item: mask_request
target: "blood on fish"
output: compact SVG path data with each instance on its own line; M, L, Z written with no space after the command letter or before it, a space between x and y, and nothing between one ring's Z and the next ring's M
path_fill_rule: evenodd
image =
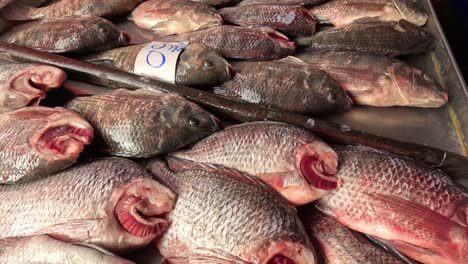
M295 261L294 261L287 257L282 255L277 255L270 259L270 261L266 264L295 264Z

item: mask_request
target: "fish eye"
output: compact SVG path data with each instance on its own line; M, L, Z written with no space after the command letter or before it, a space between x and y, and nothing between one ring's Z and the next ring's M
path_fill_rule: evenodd
M213 62L209 60L205 60L203 63L203 67L206 68L212 68L214 67L214 63Z
M196 127L200 125L200 121L199 120L194 118L190 118L188 121L190 126L192 127Z
M104 33L104 34L108 32L108 29L103 27L99 27L99 31L102 33Z
M431 75L430 77L428 74L424 73L423 76L424 79L428 81L432 81Z

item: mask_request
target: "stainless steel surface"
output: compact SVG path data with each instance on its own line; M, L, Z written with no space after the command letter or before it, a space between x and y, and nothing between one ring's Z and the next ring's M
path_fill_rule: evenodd
M356 106L348 113L332 116L323 116L324 119L348 125L355 129L403 141L426 145L468 156L468 138L464 137L468 134L468 89L454 58L430 0L418 0L418 5L429 14L429 22L424 28L438 38L437 48L432 52L423 55L404 58L404 60L422 69L436 78L444 88L449 91L450 100L448 105L442 108L436 109L406 108L402 107L383 108ZM156 254L153 246L131 255L137 264L157 264L162 263L160 258ZM132 22L125 22L120 25L131 34L135 43L149 41L151 34L144 30L136 29Z

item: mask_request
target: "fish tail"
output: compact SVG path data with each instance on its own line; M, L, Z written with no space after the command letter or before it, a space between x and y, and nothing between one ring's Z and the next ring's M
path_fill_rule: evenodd
M2 9L1 14L4 19L15 21L19 21L37 19L36 12L39 8L34 7L23 4L25 3L18 2L14 2L16 3L11 3L11 4Z

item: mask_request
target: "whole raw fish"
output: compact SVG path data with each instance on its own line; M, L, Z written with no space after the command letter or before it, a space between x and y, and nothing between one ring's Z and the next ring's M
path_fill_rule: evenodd
M82 151L85 145L90 144L93 137L93 129L90 124L77 114L69 110L58 108L32 107L27 107L22 109L8 113L0 114L0 184L9 183L13 183L20 180L28 180L41 178L66 168L75 162Z
M315 16L316 16L320 23L329 23L338 26L346 25L358 19L367 17L376 18L386 21L393 21L397 22L402 19L404 19L416 25L421 26L425 25L428 19L428 15L417 8L412 0L332 0L322 5L311 8L310 13Z
M342 112L351 109L351 102L345 91L326 73L307 64L288 61L241 62L232 62L237 73L232 80L225 82L219 86L214 88L214 92L217 94L274 108L282 110L307 114L313 114L329 112Z
M70 17L61 19L33 22L25 23L11 29L0 36L0 40L10 43L18 45L55 53L76 52L95 52L102 51L122 46L126 46L130 41L129 36L107 20L99 17L85 16L80 17Z
M139 3L143 2L143 0L79 0L59 0L43 7L36 7L28 5L19 1L9 5L0 11L3 18L10 20L26 20L49 19L54 19L72 16L93 16L112 17L125 15L132 11Z
M331 264L403 264L406 263L382 249L375 246L361 234L351 230L340 223L335 219L320 212L313 205L300 209L299 216L312 240L315 240L319 252L321 252L324 259L324 263Z
M239 3L240 6L247 5L256 5L260 4L267 5L297 5L312 6L320 4L329 0L244 0Z
M432 77L420 70L401 61L386 56L355 52L346 52L333 51L329 52L309 53L295 54L298 58L330 74L350 95L355 103L363 105L382 106L380 107L395 106L434 107L440 107L447 103L448 99L448 93Z
M316 19L308 13L308 10L301 6L279 5L252 5L250 6L242 6L228 7L218 10L224 20L242 26L263 26L270 27L290 35L297 36L310 36L315 33Z
M171 36L156 36L153 40L160 41L188 41L203 44L220 52L223 56L233 58L259 60L272 60L282 58L295 53L295 46L294 42L289 40L286 36L272 29L263 27L255 28L247 28L235 26L225 25L224 26L214 27L203 30Z
M176 66L175 83L190 86L212 86L231 79L234 74L231 65L217 52L201 44L194 43L188 45L180 55ZM141 50L146 44L137 45L115 49L96 54L92 54L81 58L86 61L129 72L134 73L135 63L137 56Z
M307 47L303 51L326 51L330 50L353 51L359 51L385 55L391 56L408 55L426 52L433 49L435 42L435 38L429 33L405 20L401 20L398 22L391 22L368 18L365 18L356 20L351 24L322 31L311 37L301 37L296 40L297 45Z
M28 106L36 106L46 97L46 93L60 87L67 77L64 71L58 68L52 66L31 64L14 63L0 64L0 113L16 110Z
M96 148L107 154L126 157L148 157L169 152L197 141L218 130L217 119L212 115L197 105L178 95L140 90L134 91L120 89L115 91L93 96L76 98L69 102L66 107L80 114L93 125L96 131Z
M74 242L91 243L115 252L126 251L145 246L166 229L170 222L164 216L172 210L175 204L175 195L167 188L153 180L145 168L129 160L121 158L106 158L78 164L64 171L36 181L25 182L17 185L0 185L0 195L1 201L0 212L3 216L0 221L0 238L37 235L44 234L66 242Z
M335 152L325 143L306 130L287 124L272 122L254 122L230 127L196 143L192 148L169 154L174 157L190 160L195 162L220 165L238 170L255 176L264 181L278 191L292 203L297 205L306 204L323 196L339 186L339 181L335 176L337 169L337 157Z
M352 229L376 237L410 257L423 263L432 264L448 263L453 264L468 263L468 231L467 227L468 211L468 194L464 188L456 184L444 173L412 160L365 147L354 147L349 146L335 148L339 158L339 166L338 177L343 181L343 185L318 201L318 206L327 213L335 217L338 221Z
M61 264L65 263L70 264L136 264L132 262L119 257L103 249L96 246L84 244L73 244L67 243L57 240L45 235L19 238L8 238L0 240L0 263L5 264L11 263L32 264Z
M181 172L173 172L168 170L163 161L155 158L147 162L147 166L156 177L166 184L178 194L177 204L168 217L171 224L168 229L157 243L160 252L163 257L172 263L188 263L201 261L197 263L281 263L312 264L316 263L314 252L303 226L297 216L295 208L268 186L252 177L230 170L211 168L204 170L195 164L192 170L185 170ZM173 160L170 164L183 162ZM181 164L175 164L177 168Z
M221 25L223 24L223 20L213 7L207 5L202 3L198 3L187 0L151 0L143 3L136 8L132 13L131 18L138 27L151 30L158 34L164 35L179 34Z

